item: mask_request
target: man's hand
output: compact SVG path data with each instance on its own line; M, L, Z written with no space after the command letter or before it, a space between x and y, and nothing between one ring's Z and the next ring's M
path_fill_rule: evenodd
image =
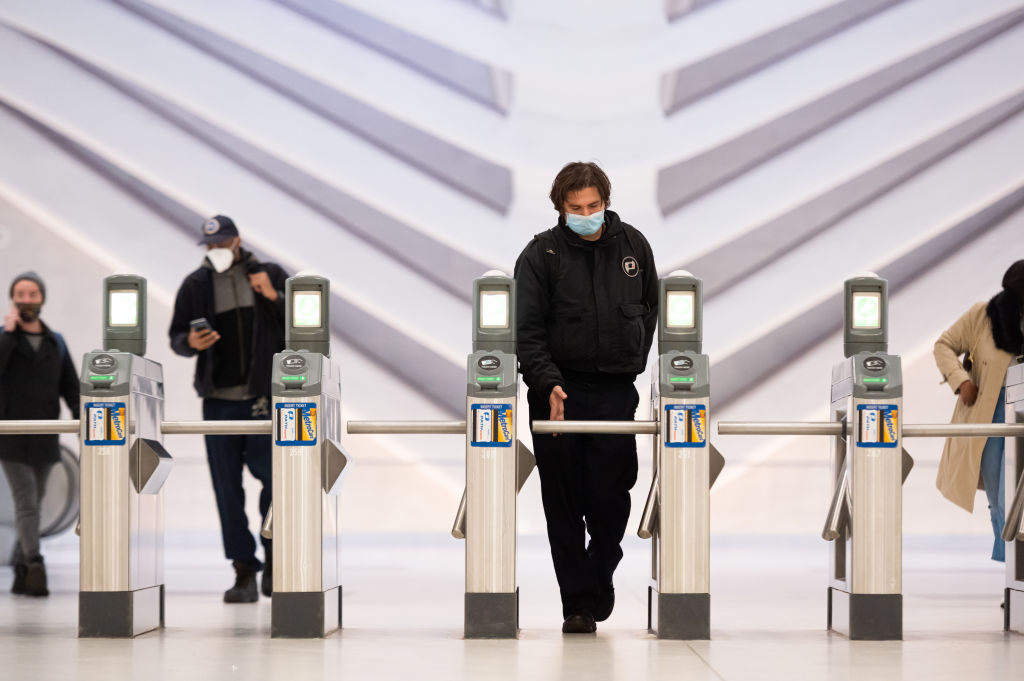
M12 305L11 308L5 316L4 321L4 328L7 333L14 332L18 327L20 320L20 315L17 307Z
M248 275L250 283L254 291L262 295L270 301L277 301L278 294L269 278L267 272L257 272Z
M220 334L211 329L206 329L199 331L191 328L188 339L188 345L193 348L199 351L203 351L209 348L220 339Z
M963 402L965 406L970 407L975 404L978 394L978 387L970 380L966 380L960 385L958 390L961 401Z
M561 386L555 386L552 391L549 397L550 413L549 421L564 420L564 402L568 397ZM553 435L557 437L558 434Z

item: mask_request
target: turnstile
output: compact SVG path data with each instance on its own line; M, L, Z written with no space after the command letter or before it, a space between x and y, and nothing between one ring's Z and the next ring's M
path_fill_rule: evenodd
M277 513L274 547L274 597L272 603L272 636L322 636L341 625L338 482L348 460L338 442L341 428L340 383L337 366L329 360L328 281L316 276L294 277L286 283L287 341L291 349L275 356L273 375L274 420L164 422L162 367L145 357L146 281L134 275L114 275L104 281L104 349L85 354L81 378L82 411L80 420L0 421L0 434L44 434L77 433L81 441L81 519L79 636L130 637L164 626L162 489L173 462L161 443L163 434L274 435L273 492ZM263 531L273 532L269 516Z
M1005 452L1005 498L1010 501L1002 537L1007 542L1005 567L1006 575L1004 622L1004 630L1024 634L1024 432L1014 437L1007 437ZM1021 426L1024 422L1024 356L1008 368L1005 384L1005 423Z
M85 637L130 637L164 626L163 543L164 518L162 488L172 465L171 458L163 447L161 428L164 410L162 365L144 357L146 342L146 281L134 275L115 275L104 279L104 349L86 353L81 368L81 486L79 635Z
M473 352L467 359L466 421L434 422L348 422L348 432L354 434L465 434L466 488L451 534L466 541L465 571L464 633L466 638L514 638L518 636L518 591L516 579L516 495L534 467L533 453L518 440L517 427L519 385L515 349L515 281L501 272L491 271L474 281L473 334Z
M708 355L702 354L702 282L686 271L676 271L660 281L658 355L655 369L657 377L652 386L652 420L647 422L579 421L534 421L535 433L577 433L654 434L652 485L638 531L639 537L652 539L651 582L648 588L648 629L663 639L710 639L710 489L725 463L711 443L706 430L710 421L710 367Z
M831 437L829 503L822 537L830 542L827 602L827 628L859 640L900 640L902 636L902 486L914 463L902 446L903 437L931 437L1024 436L1024 425L978 424L904 425L902 418L902 382L900 357L887 354L887 283L872 273L844 282L844 360L833 367L828 423L719 422L718 431L724 435L821 435Z
M348 461L341 444L341 401L339 367L330 357L329 318L329 280L315 276L296 276L286 281L286 350L274 356L272 378L273 438L273 502L262 535L273 539L273 589L271 623L271 637L322 637L342 627L342 588L340 578L340 479Z

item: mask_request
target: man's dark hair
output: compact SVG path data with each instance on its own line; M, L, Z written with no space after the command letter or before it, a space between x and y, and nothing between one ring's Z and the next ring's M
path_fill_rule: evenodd
M609 178L598 165L592 162L571 162L563 167L556 176L551 186L550 197L556 211L561 215L564 209L564 204L570 193L591 187L595 188L606 207L610 205L610 194L611 190Z

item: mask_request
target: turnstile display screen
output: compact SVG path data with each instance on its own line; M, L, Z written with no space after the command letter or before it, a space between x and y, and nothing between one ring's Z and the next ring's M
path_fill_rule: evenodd
M694 304L695 296L694 291L668 291L666 295L667 312L666 321L668 327L686 329L694 327Z
M322 326L321 313L321 293L317 291L294 291L292 302L292 325L296 328L318 328Z
M509 327L509 291L480 291L480 328L488 328L501 329Z
M109 314L108 325L114 327L129 327L138 325L138 290L109 290Z
M852 296L852 311L853 329L879 329L881 325L881 294L877 292L854 292Z

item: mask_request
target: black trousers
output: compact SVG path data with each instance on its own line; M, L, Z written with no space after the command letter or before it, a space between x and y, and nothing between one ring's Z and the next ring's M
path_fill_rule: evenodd
M635 435L561 434L557 436L533 434L533 438L550 546L563 606L563 617L585 613L593 615L600 611L599 604L611 591L613 574L623 555L621 545L630 512L630 491L636 481L638 467ZM639 397L633 384L597 385L567 381L563 387L568 396L565 402L565 420L633 420ZM547 420L550 416L549 396L528 392L531 424L535 420Z
M271 502L272 488L272 443L270 435L205 435L208 461L220 519L225 554L228 559L245 564L255 571L263 567L256 555L256 545L245 510L245 492L241 482L245 466L262 484L259 502L261 517L265 521ZM208 398L203 400L203 416L205 420L234 420L267 419L268 415L254 413L254 400L235 401ZM261 537L265 560L270 562L272 558L272 542Z

